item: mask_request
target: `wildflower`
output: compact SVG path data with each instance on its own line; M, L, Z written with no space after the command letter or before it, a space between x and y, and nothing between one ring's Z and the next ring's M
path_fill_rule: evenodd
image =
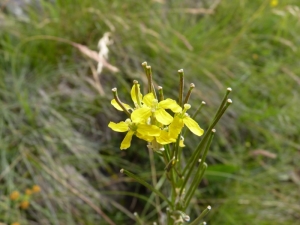
M276 7L278 4L278 0L271 0L270 3L271 7Z
M31 195L33 191L31 189L27 189L26 188L25 193L27 196Z
M10 199L13 200L13 201L18 199L20 195L21 194L17 191L13 191L10 195Z
M28 200L25 200L20 203L20 208L25 210L26 209L28 208L30 204Z
M18 222L13 222L15 223L11 223L11 225L20 225L20 223Z
M172 123L170 124L169 129L169 134L170 138L177 138L185 124L191 132L198 136L200 136L204 133L203 129L201 129L197 122L192 119L186 112L187 110L191 108L191 105L187 104L184 105L184 109L182 112L175 115Z
M41 191L41 187L38 185L34 185L32 188L32 192L35 193L37 193Z
M146 121L152 114L153 113L154 118L160 123L164 125L168 125L173 121L173 117L167 112L166 113L165 109L169 109L175 113L179 113L183 110L182 109L176 102L176 101L169 98L158 102L156 98L154 97L153 93L149 93L143 97L143 104L142 108L138 109L137 109L133 112L131 116L133 121L138 123L139 122Z
M137 81L134 81L134 85L132 86L131 93L131 97L134 104L134 107L131 107L130 105L123 103L122 103L127 110L132 110L133 112L133 108L139 108L141 105L141 101L142 103L143 96L140 91L140 86ZM117 110L122 111L124 110L120 107L120 106L114 98L111 102L111 103Z
M120 149L125 149L129 148L131 144L132 136L135 135L139 138L144 140L150 142L154 139L155 136L159 136L161 131L157 126L139 123L135 123L130 120L132 119L127 119L124 123L123 121L118 123L110 122L108 125L111 129L117 132L127 132L127 133L123 140L121 144Z

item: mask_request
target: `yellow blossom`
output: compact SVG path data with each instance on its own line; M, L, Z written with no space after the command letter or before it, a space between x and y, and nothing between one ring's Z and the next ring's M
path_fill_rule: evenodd
M278 0L271 0L270 3L271 7L276 7L278 4Z
M158 102L156 98L154 97L153 93L149 93L143 97L143 104L142 108L137 109L131 114L131 118L133 122L139 123L140 122L144 122L153 114L154 118L160 123L164 125L168 125L173 121L173 117L168 113L164 109L169 109L175 113L179 113L183 110L182 109L176 102L176 101L169 98Z
M10 195L10 199L13 200L13 201L18 199L20 195L21 194L17 191L13 191Z
M15 223L11 223L11 225L20 225L20 223L18 222L13 222Z
M35 193L37 193L41 191L41 187L38 185L34 185L32 188L32 192Z
M131 144L132 136L135 135L139 138L144 140L150 142L154 139L155 136L159 136L161 131L157 126L139 123L135 123L133 122L129 119L127 119L124 123L123 121L118 123L110 122L108 125L111 129L117 132L127 132L121 144L120 149L125 149L129 148Z
M170 124L169 129L169 134L170 138L177 138L181 131L184 125L186 125L191 132L198 136L200 136L204 133L203 129L201 129L197 122L192 119L186 112L191 106L189 104L185 104L184 107L184 111L183 109L182 113L175 114L173 122Z
M20 208L25 210L26 209L28 208L30 204L29 201L25 200L20 203Z
M133 108L138 108L140 107L138 103L138 101L142 101L143 97L143 96L140 91L140 86L139 84L135 84L132 86L131 93L131 97L134 104L134 107L132 107L129 105L125 103L122 103L127 110L133 110ZM111 103L117 110L122 111L124 110L119 106L119 105L115 99L114 98L111 102ZM136 95L136 87L137 89L138 95Z
M30 189L26 189L25 192L25 194L29 196L30 195L32 194L32 190Z

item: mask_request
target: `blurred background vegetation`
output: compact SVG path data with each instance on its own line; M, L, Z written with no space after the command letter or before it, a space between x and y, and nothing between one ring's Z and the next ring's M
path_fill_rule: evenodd
M123 115L112 108L110 104L112 87L118 87L120 97L125 101L130 100L128 94L134 78L142 83L145 79L141 63L145 61L152 66L156 82L165 88L165 96L174 97L178 86L177 70L183 68L186 75L186 85L192 82L197 86L191 100L194 111L203 99L207 104L197 119L203 128L207 128L211 114L215 111L227 87L232 87L233 104L217 128L217 134L208 158L208 172L191 206L191 216L195 215L209 204L214 208L206 219L210 225L295 224L300 221L300 136L299 90L300 80L300 51L300 0L197 0L158 0L144 1L124 0L48 0L34 1L20 8L19 13L15 13L11 0L2 0L0 4L0 210L0 222L7 224L18 222L23 225L28 224L110 224L103 218L108 217L116 224L134 224L133 212L137 211L147 225L157 220L149 191L118 173L121 167L127 168L145 178L149 178L149 164L146 148L139 142L126 151L120 151L119 146L123 136L112 133L107 127L108 122L123 119ZM96 51L98 41L106 32L110 32L113 43L109 46L109 63L120 70L116 73L104 68L97 84L94 77L97 63L69 43L78 43ZM40 194L33 196L28 210L21 210L8 196L14 191L23 192L36 183L42 188ZM192 147L198 140L189 139L186 144ZM190 154L190 150L186 147L185 154Z

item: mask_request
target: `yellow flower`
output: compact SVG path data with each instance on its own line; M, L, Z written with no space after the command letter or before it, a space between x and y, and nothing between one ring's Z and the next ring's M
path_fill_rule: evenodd
M278 4L278 0L271 0L270 3L271 7L276 7Z
M131 118L133 122L138 123L147 121L148 118L153 114L153 115L158 122L164 125L168 125L173 121L173 117L168 113L164 110L166 109L170 109L175 113L179 113L183 110L182 109L176 102L176 101L169 98L158 102L156 98L154 97L153 93L148 93L145 97L144 95L142 108L137 109L131 114Z
M169 129L169 134L170 138L177 138L181 131L184 125L186 125L191 132L198 136L200 136L204 133L203 129L201 129L197 122L192 119L186 112L191 107L189 104L185 104L184 107L184 111L183 109L182 113L175 114L173 122L170 124Z
M30 189L26 189L25 192L25 194L29 196L30 195L31 195L33 191Z
M25 210L26 209L28 208L30 204L29 201L25 200L20 203L20 208Z
M156 140L159 144L164 145L171 143L176 142L176 138L170 137L169 132L165 131L167 130L162 130L160 135L157 138L156 136Z
M15 223L11 223L11 225L20 225L20 223L18 222L13 222Z
M127 132L121 144L120 149L126 149L130 147L131 143L132 137L134 134L139 138L144 140L150 142L154 139L155 136L159 136L161 131L157 126L139 123L135 123L133 122L129 119L127 119L124 123L123 121L118 123L110 122L108 125L111 129L117 132Z
M17 191L13 191L10 195L10 199L13 200L13 201L18 199L20 195L21 194Z
M133 110L133 108L138 108L141 106L137 103L140 102L141 102L143 98L143 96L140 91L140 85L138 84L134 84L132 87L131 92L131 97L134 104L134 107L132 107L129 105L125 103L123 103L123 104L127 110ZM119 106L119 105L115 99L114 98L111 102L111 103L117 110L122 111L124 110ZM136 95L136 87L137 87L138 95ZM136 86L134 85L138 85Z
M41 191L41 187L38 185L34 185L32 188L32 192L35 193L37 193Z

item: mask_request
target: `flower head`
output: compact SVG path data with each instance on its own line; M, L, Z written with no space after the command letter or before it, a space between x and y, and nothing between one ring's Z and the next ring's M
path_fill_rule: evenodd
M278 0L271 0L270 3L271 7L276 7L278 4Z
M28 197L29 196L34 192L32 190L27 188L25 191L25 193Z
M13 200L13 201L18 199L20 195L21 194L17 191L13 191L10 195L10 199Z
M20 225L20 223L18 222L15 222L11 223L11 225Z
M172 123L170 124L169 129L169 134L170 138L177 138L181 131L184 126L185 124L191 132L198 136L200 136L204 133L203 129L201 129L197 122L190 117L186 112L187 110L191 108L191 105L187 104L184 105L184 109L182 112L175 115Z
M38 185L33 185L32 190L33 193L37 193L41 191L41 187Z
M26 210L29 206L30 205L29 201L25 200L20 203L20 208Z
M154 97L153 93L148 93L145 97L144 95L142 108L138 109L135 110L132 114L132 119L134 122L138 122L147 121L148 118L153 114L154 118L160 123L164 125L168 125L173 121L173 117L167 112L166 113L165 109L169 109L175 113L179 113L183 110L182 109L176 102L176 101L169 98L158 102L158 100Z
M154 139L155 136L159 136L161 131L157 126L147 124L139 123L135 123L130 120L132 119L127 119L124 123L124 121L118 123L110 122L108 125L111 129L117 132L127 132L121 144L120 150L121 149L125 149L129 148L131 144L132 136L135 135L139 138L144 140L150 142Z

